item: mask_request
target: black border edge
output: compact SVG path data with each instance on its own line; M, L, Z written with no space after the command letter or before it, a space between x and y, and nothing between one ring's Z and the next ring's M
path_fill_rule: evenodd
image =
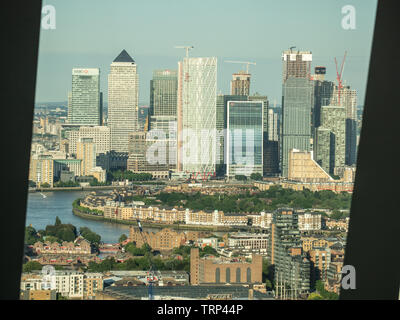
M400 215L398 206L395 202L398 191L396 171L399 163L396 153L398 147L399 127L398 85L399 81L399 69L400 61L397 55L399 22L398 18L397 1L393 0L378 0L370 62L360 141L358 150L357 169L351 209L349 229L345 254L344 265L354 265L356 273L356 289L341 289L340 300L359 299L399 299L400 270L399 237Z
M7 6L1 10L5 17L1 18L3 37L2 35L3 44L2 51L3 55L2 72L3 76L2 95L2 122L1 126L2 138L2 154L6 161L2 171L2 178L3 190L1 194L2 211L0 215L0 223L1 229L0 236L1 254L0 273L2 277L0 289L0 300L6 300L19 299L21 270L24 248L24 234L28 185L28 177L35 93L42 0L18 1L7 1Z

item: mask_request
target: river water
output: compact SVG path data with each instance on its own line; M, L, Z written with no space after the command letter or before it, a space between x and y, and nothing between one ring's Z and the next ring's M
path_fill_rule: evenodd
M90 192L88 191L57 191L55 192L45 192L42 194L37 192L28 194L26 225L31 225L37 230L44 229L47 225L55 223L56 215L60 218L62 223L70 223L77 227L78 231L80 227L85 226L89 228L100 235L103 241L107 243L113 243L118 242L119 237L123 234L129 235L129 225L116 224L107 222L88 220L75 216L72 212L72 202L78 198L82 198Z
M116 243L122 234L129 236L129 226L127 225L84 219L73 215L72 210L72 204L75 199L84 197L91 191L56 191L54 192L46 192L42 193L36 192L32 193L28 193L28 198L26 224L27 226L31 224L37 230L44 229L48 225L53 225L57 216L59 217L62 223L70 223L77 227L78 231L81 226L87 227L101 236L102 241L106 243ZM144 230L155 232L161 230L156 228L143 228ZM222 236L225 232L213 232L215 235Z

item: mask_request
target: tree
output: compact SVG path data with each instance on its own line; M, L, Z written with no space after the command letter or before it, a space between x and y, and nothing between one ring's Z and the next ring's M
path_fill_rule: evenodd
M55 226L57 226L61 225L61 221L59 217L57 216L56 215Z
M246 181L247 179L247 177L243 175L235 175L235 179L239 181Z
M31 226L27 226L25 229L25 243L29 245L32 245L38 241L39 241L40 237L37 234L36 229Z
M87 240L93 245L98 245L101 241L101 236L98 234L92 231L87 227L81 227L79 230L80 235L84 237Z
M39 262L35 261L28 261L27 263L23 265L23 272L26 273L32 272L34 270L40 270L42 269L42 265Z
M252 173L250 176L251 179L254 180L258 180L256 181L262 180L263 177L262 176L260 173Z
M337 210L334 210L332 214L330 216L331 219L338 220L342 218L343 217L343 213Z
M308 297L307 299L310 300L323 300L323 297L319 294L315 292L312 292Z
M122 234L119 238L119 243L121 243L128 239L129 238L125 235L127 234Z
M42 183L41 186L43 188L48 188L51 186L46 182L44 183Z

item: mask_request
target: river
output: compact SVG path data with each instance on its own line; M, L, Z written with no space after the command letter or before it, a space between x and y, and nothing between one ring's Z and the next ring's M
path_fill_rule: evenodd
M44 229L47 225L55 223L56 216L58 216L62 223L70 223L77 227L78 231L80 227L85 226L89 228L100 235L103 241L107 243L113 243L118 242L119 237L123 234L129 235L129 226L125 225L99 221L87 220L73 215L72 210L72 202L78 198L82 198L90 192L88 191L56 191L54 192L44 192L43 195L38 192L28 194L26 225L31 225L37 230Z
M81 226L87 227L101 236L102 241L106 243L116 243L122 234L129 236L129 226L127 225L84 219L73 215L72 210L72 204L75 199L84 197L91 191L57 191L53 192L46 192L40 193L38 192L28 193L28 198L26 224L27 226L31 224L37 230L44 229L48 225L53 225L57 216L59 217L62 223L70 223L77 227L78 231ZM144 230L156 232L160 229L152 228L143 228ZM214 232L215 235L222 236L225 232Z

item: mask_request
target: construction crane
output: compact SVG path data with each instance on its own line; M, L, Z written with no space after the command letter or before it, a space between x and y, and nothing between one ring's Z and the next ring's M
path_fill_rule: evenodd
M340 69L340 73L339 74L338 68L338 64L336 58L336 56L334 59L336 67L336 71L338 84L338 105L341 106L341 90L343 87L343 80L342 78L344 65L346 57L347 51L345 51L343 60L342 61Z
M256 65L256 63L255 62L241 61L225 61L223 62L230 63L237 63L246 65L246 73L249 74L249 65L252 64L252 65Z
M194 46L176 46L173 48L185 49L186 51L186 58L190 57L189 56L189 50L194 48Z

